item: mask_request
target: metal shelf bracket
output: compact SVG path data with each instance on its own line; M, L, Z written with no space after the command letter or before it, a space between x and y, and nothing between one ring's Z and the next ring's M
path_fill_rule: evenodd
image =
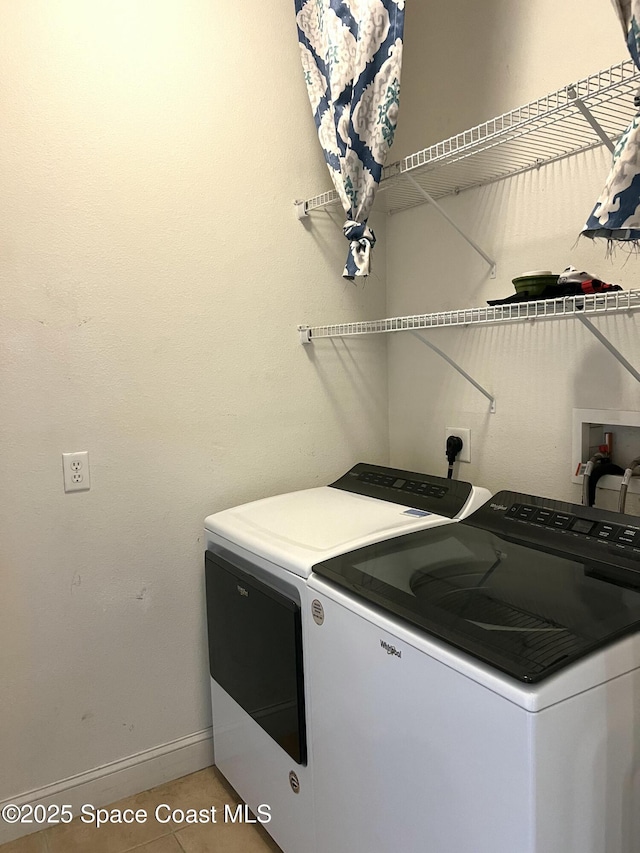
M298 220L302 220L308 217L307 206L306 201L302 200L295 200L294 204L296 215Z
M449 356L440 349L421 334L415 330L411 330L411 333L448 363L482 394L489 400L490 406L489 410L491 414L496 412L496 400L488 391L475 380Z
M573 102L584 117L609 150L613 153L615 149L615 144L597 120L581 98L578 97L576 90L574 86L567 87L568 96Z
M487 263L490 268L490 278L496 279L496 261L481 249L479 245L462 230L436 200L409 174L405 172L404 176L421 196L438 211L438 212L471 246Z
M299 325L298 329L300 337L300 343L304 345L311 343L311 327Z
M640 374L609 340L605 337L599 329L596 328L588 318L580 314L576 314L577 319L589 330L630 374L640 383Z

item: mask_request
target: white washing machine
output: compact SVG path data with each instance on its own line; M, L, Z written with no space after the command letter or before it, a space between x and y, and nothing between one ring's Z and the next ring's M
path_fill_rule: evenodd
M215 764L257 816L270 814L271 820L263 825L286 853L311 853L316 850L313 768L314 677L305 652L310 627L321 615L312 613L306 583L314 564L372 542L391 539L410 531L445 525L473 511L490 497L489 492L463 482L360 463L331 485L263 499L210 516L205 520L207 605Z
M504 491L464 521L360 548L315 566L308 585L313 607L323 618L309 625L306 650L313 677L313 751L318 853L598 853L638 853L640 849L640 518Z

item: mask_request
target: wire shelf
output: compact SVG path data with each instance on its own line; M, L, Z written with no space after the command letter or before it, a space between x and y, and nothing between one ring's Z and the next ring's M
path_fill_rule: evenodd
M424 203L424 198L402 175L409 174L435 199L466 189L490 183L602 145L604 140L579 110L583 104L609 139L616 140L629 124L636 111L633 98L640 82L640 74L633 61L629 59L429 147L385 167L375 207L390 214ZM304 201L305 212L341 207L338 194L332 190Z
M565 297L557 299L533 301L425 314L419 314L376 320L318 326L298 326L303 342L322 338L344 337L457 326L482 325L528 320L556 319L566 317L583 317L603 314L627 312L640 309L640 289L625 291L615 291L599 294Z

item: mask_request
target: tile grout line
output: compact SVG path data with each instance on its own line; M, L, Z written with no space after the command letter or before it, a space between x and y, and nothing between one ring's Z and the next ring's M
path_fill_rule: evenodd
M174 831L156 837L135 845L133 847L129 847L123 850L116 851L116 853L135 853L135 851L143 848L147 845L154 844L160 840L174 834Z
M117 853L131 853L144 847L147 845L156 843L158 841L171 835L175 835L175 830L174 830L145 841L135 844L131 847L128 847L114 852ZM44 848L45 846L43 853L51 853L47 837L43 829ZM0 844L0 853L1 853L2 846ZM180 846L182 850L182 845L180 845Z
M180 840L177 835L177 831L174 831L173 836L175 839L180 849L184 853L186 853L186 851Z

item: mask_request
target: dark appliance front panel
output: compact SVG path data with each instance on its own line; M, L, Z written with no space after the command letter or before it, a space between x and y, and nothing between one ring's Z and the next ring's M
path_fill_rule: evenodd
M205 567L210 672L213 679L299 764L306 764L306 742L301 614L299 604L210 551L206 552Z
M314 566L313 572L323 577L484 662L524 682L536 682L622 637L640 630L640 532L639 519L527 495L502 492L464 521L418 531L344 554Z

